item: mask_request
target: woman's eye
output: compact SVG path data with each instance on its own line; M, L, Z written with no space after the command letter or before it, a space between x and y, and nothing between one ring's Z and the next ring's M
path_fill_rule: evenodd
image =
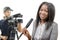
M40 11L48 12L48 10L46 9L40 9Z
M48 12L47 9L46 12Z
M39 10L42 11L43 11L43 9Z

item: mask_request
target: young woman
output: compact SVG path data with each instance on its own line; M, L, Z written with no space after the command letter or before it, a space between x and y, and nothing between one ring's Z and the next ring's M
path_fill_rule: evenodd
M53 4L48 2L43 2L39 7L37 14L37 16L35 22L33 24L33 30L32 35L31 37L28 31L29 30L23 29L23 33L28 37L29 40L33 39L31 40L57 40L58 32L58 26L56 22L54 22L55 12L55 8Z

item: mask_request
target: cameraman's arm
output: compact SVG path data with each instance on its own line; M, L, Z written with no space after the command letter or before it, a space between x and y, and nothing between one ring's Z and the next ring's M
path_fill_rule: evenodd
M0 39L7 40L7 39L9 37L5 36L0 35Z

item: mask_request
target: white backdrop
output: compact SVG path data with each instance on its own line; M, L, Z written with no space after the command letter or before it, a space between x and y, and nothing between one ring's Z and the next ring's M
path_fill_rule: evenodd
M3 17L3 9L5 6L9 6L10 8L14 10L11 14L11 15L19 13L23 14L23 22L22 26L23 28L32 17L35 21L35 19L39 5L44 1L50 2L54 4L56 9L55 21L54 19L54 21L58 23L58 40L60 39L60 28L59 30L60 26L60 23L59 25L60 21L59 18L60 20L60 14L59 16L60 12L60 4L59 6L60 2L59 0L0 0L0 21ZM28 30L30 33L31 34L32 34L33 22L28 29Z

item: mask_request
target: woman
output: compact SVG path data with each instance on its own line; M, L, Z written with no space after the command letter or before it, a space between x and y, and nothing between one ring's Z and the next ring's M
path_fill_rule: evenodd
M28 37L29 40L33 39L31 40L57 40L58 32L58 26L56 22L54 22L55 12L55 8L53 4L52 3L44 2L39 6L39 8L37 14L37 16L35 22L33 23L33 27L32 38L30 35L28 31L29 30L23 29L23 33Z

